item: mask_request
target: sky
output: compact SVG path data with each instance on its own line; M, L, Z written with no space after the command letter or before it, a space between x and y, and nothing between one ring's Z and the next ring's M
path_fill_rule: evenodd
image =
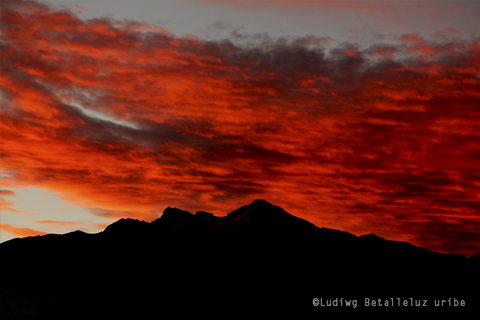
M222 216L256 199L264 199L318 226L343 230L358 235L373 233L390 240L406 241L431 250L471 256L480 252L480 22L480 1L228 1L222 0L120 1L53 0L47 1L1 1L0 152L0 242L19 237L83 230L94 234L122 217L153 221L169 206L191 211L203 210Z

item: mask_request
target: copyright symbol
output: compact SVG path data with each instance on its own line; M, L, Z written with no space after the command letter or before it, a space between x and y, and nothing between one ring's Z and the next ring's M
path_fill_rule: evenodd
M319 299L318 298L314 298L313 300L313 304L315 307L319 305Z

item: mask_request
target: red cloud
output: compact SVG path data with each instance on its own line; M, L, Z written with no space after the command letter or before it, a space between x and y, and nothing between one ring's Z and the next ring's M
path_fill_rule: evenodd
M353 43L331 48L311 39L279 40L265 38L261 46L241 46L230 40L212 41L176 37L166 30L135 23L123 23L110 19L81 20L69 11L57 11L33 2L15 2L2 8L2 94L1 125L2 170L10 174L1 183L22 186L37 186L61 194L64 199L87 208L93 214L112 218L133 217L151 221L168 205L190 210L205 210L223 214L257 198L264 198L321 226L338 228L359 234L373 232L392 239L406 240L437 250L472 254L480 250L472 235L478 235L480 146L479 113L480 45L477 40L431 41L418 34L401 35L396 43L378 43L364 49Z

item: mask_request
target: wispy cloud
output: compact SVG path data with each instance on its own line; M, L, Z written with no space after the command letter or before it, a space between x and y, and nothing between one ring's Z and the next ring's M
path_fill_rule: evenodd
M4 211L23 214L27 214L38 215L38 213L31 212L27 211L18 210L12 207L15 205L11 202L3 198L7 196L10 197L14 197L17 195L12 191L3 189L2 191L0 188L0 211Z
M8 224L0 223L0 230L7 232L19 237L25 237L32 236L45 235L46 233L28 228L16 227L12 226Z

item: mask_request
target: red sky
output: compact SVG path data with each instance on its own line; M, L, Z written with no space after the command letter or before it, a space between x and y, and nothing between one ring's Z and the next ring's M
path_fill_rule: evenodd
M86 20L71 12L32 2L2 2L1 19L1 169L4 175L1 181L2 209L21 215L32 214L15 208L7 198L14 196L16 188L37 187L59 195L93 215L114 219L129 217L152 221L169 205L192 211L203 210L223 215L258 198L262 198L320 226L344 230L359 235L372 232L387 239L408 241L435 251L461 253L470 256L480 251L480 39L464 37L457 31L425 34L421 32L377 36L375 43L333 42L327 37L314 36L275 38L267 35L232 34L230 39L210 40L176 35L166 29L143 23L106 17ZM4 222L0 229L18 236L32 235L35 230ZM33 213L29 218L37 223L54 227L62 222L41 220Z

